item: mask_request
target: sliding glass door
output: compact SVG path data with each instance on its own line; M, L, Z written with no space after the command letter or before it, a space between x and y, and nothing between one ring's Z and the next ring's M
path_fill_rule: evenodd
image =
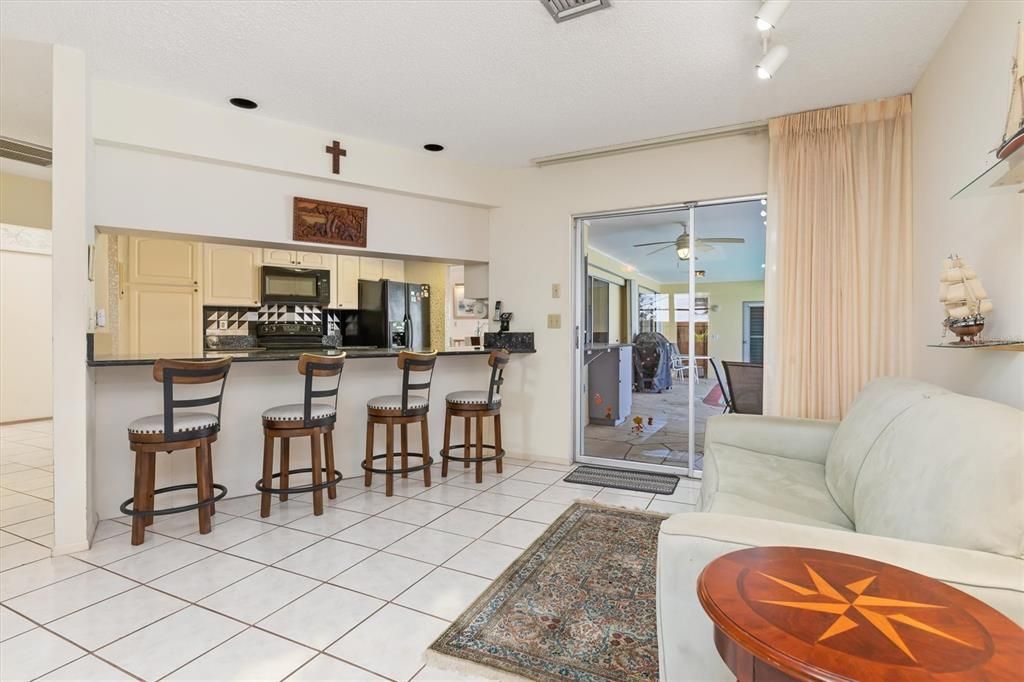
M764 198L757 196L584 216L576 219L576 297L575 400L577 461L612 466L666 471L700 478L706 421L724 410L729 388L719 382L720 361L750 362L763 351Z

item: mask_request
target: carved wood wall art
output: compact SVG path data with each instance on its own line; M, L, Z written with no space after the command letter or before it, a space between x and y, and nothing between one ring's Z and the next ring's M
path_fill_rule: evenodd
M342 246L359 247L365 248L367 244L367 220L368 208L306 198L295 197L293 207L293 240Z

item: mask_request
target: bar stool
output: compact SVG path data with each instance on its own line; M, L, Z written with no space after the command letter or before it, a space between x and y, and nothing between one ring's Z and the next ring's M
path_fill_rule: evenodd
M231 357L210 361L182 361L159 359L154 363L153 378L163 384L163 413L132 420L128 427L130 447L135 453L134 496L120 505L121 512L132 517L131 545L144 543L146 526L152 525L155 516L198 510L200 534L211 532L211 516L215 511L215 503L227 494L226 486L213 483L211 444L216 441L219 430L222 399ZM155 489L156 452L169 452L195 448L196 476L197 483L177 485ZM155 510L155 495L194 488L198 491L196 504ZM175 400L175 386L186 384L207 384L220 381L220 387L215 396ZM175 412L175 408L207 406L216 404L217 415L203 412Z
M337 400L346 354L327 356L303 353L298 362L298 373L305 377L303 403L281 405L265 410L262 415L264 435L263 476L254 486L262 493L260 515L265 518L270 514L271 494L278 494L281 501L287 500L289 494L312 492L314 515L323 515L323 489L327 487L329 499L335 499L337 483L343 479L341 473L334 468L333 432L337 417ZM290 469L290 438L310 437L311 467ZM312 485L289 487L289 474L311 473ZM318 377L336 377L333 388L314 390L314 380ZM275 473L273 469L275 439L281 439L280 471ZM334 404L313 402L313 398L327 397L334 396ZM325 467L321 467L321 437L324 445ZM273 487L274 478L280 479L280 488ZM332 478L323 481L324 472Z
M437 352L419 353L404 351L398 355L398 368L403 371L402 395L388 395L371 398L367 403L367 425L365 462L361 465L365 472L363 481L367 487L371 486L373 473L386 474L386 496L393 496L393 474L400 473L402 478L407 478L409 473L423 470L425 487L431 486L430 467L433 461L429 454L428 416L429 404L429 392ZM422 452L408 452L408 425L412 423L419 423L421 431ZM379 424L386 427L386 454L374 455L374 427ZM394 428L397 424L401 428L400 465L397 469L394 465ZM411 372L427 372L426 380L411 384ZM408 457L419 457L422 463L415 466L409 466ZM373 461L385 459L385 469L373 468ZM427 390L427 396L411 395L410 391Z
M488 364L491 369L488 390L471 390L449 393L446 397L446 406L444 447L441 451L442 463L442 477L447 477L449 460L462 461L465 468L469 468L471 460L476 462L475 477L477 483L483 483L483 462L495 460L497 473L502 473L502 459L505 453L502 446L500 409L501 405L500 388L503 382L503 372L511 357L506 350L495 350L489 355ZM452 417L462 417L464 421L464 444L450 445ZM495 443L492 445L483 443L483 421L484 417L493 417ZM474 445L471 436L471 427L474 420L476 426L475 457L470 455L470 448ZM462 449L464 456L460 457L450 455L451 449ZM483 457L483 449L495 451L493 456Z

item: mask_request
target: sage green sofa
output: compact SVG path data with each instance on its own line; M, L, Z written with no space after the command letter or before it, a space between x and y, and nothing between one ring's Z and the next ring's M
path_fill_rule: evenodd
M873 381L861 391L842 423L746 415L725 415L709 419L705 442L704 475L696 512L673 515L661 525L658 550L657 600L661 679L665 681L733 679L714 648L712 625L697 600L696 585L700 572L714 558L745 547L787 545L819 548L873 558L935 577L986 602L1020 624L1024 624L1024 412L1002 404L962 395L919 381L887 378Z

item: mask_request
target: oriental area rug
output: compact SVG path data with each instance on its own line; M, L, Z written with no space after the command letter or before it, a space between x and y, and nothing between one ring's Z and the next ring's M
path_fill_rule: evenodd
M655 596L657 537L663 515L577 502L549 527L431 646L430 658L442 667L499 680L576 680L581 682L657 680L659 671Z

